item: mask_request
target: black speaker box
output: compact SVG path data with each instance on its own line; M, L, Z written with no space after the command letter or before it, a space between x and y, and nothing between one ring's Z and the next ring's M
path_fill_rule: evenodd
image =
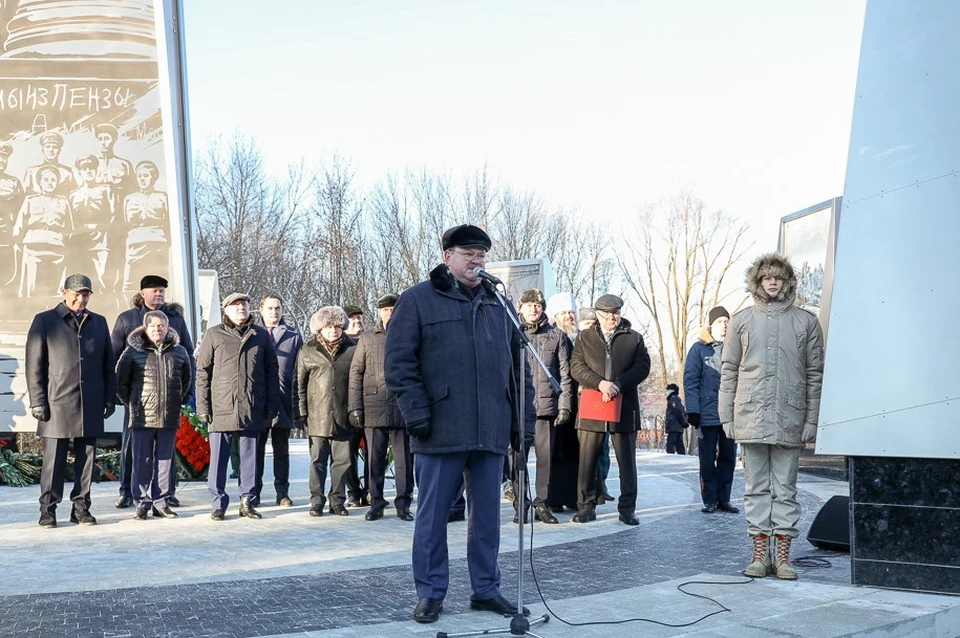
M807 535L807 540L813 545L821 549L833 551L849 553L851 540L850 527L850 501L848 496L833 496L823 505L813 521Z

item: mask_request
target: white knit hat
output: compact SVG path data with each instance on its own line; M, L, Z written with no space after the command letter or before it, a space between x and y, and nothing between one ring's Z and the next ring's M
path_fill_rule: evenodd
M572 292L567 291L565 292L559 292L551 296L547 302L546 307L551 318L556 316L560 312L568 310L573 311L576 318L576 303Z

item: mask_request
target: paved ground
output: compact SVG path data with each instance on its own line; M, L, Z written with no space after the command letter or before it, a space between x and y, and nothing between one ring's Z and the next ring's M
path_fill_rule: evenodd
M0 585L0 636L34 637L287 636L322 638L362 636L421 636L508 627L508 620L468 609L469 587L465 563L465 523L450 525L451 585L440 622L422 626L409 620L415 600L409 561L413 525L389 516L371 523L362 519L363 509L351 510L351 517L308 517L305 441L292 444L295 508L263 507L263 521L239 520L233 503L223 524L209 520L210 500L204 484L181 485L181 519L132 521L131 510L115 510L116 484L95 485L92 509L101 524L91 528L68 524L69 505L60 508L60 526L52 531L37 527L39 488L0 488L0 543L4 547ZM849 556L817 550L802 540L793 555L812 557L819 567L800 567L800 581L790 583L770 578L751 582L738 574L750 554L742 515L700 513L696 459L642 452L639 456L639 528L619 524L614 504L601 506L598 521L583 526L569 523L572 513L559 514L562 524L527 526L527 559L524 566L524 601L537 616L549 607L550 621L532 629L542 636L882 636L960 636L960 598L887 591L849 586ZM518 527L511 523L512 506L502 503L501 563L504 594L516 598ZM802 476L803 533L824 501L847 490L846 482ZM647 622L612 623L633 618L686 626L668 627ZM608 487L616 494L616 463ZM743 494L739 470L733 494Z

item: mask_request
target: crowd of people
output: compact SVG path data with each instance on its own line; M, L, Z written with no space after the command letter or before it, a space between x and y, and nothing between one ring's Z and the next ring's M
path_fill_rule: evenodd
M513 492L516 523L531 517L553 526L564 509L573 511L572 524L594 522L598 506L614 500L621 523L638 526L636 445L640 416L638 388L651 369L643 337L622 314L624 300L613 294L599 295L591 308L577 308L568 291L546 299L541 289L523 290L514 308L482 274L492 242L484 230L468 223L446 230L441 241L443 260L423 283L378 297L375 324L367 330L360 307L323 306L310 317L308 336L284 321L280 295L265 295L254 314L248 294L234 291L222 300L222 321L206 331L196 353L180 306L166 302L167 279L155 274L143 278L131 308L119 316L111 336L104 318L86 308L94 289L89 275L73 274L63 283L61 304L36 316L28 334L26 363L32 413L45 443L41 485L41 527L56 527L67 452L72 443L77 463L70 520L91 526L90 485L97 437L118 403L123 404L123 464L117 508L134 507L134 519L177 517L174 441L182 404L195 395L197 414L209 429L211 520L224 521L230 504L229 471L234 456L241 518L261 519L267 441L272 442L275 505L291 507L289 441L291 429L300 427L309 437L309 516L349 515L349 506L367 506L366 521L381 520L387 508L384 482L392 456L396 518L413 523L412 567L418 599L412 618L425 624L439 618L448 585L447 525L468 518L467 561L472 589L471 608L506 614L526 613L501 595L498 566L502 491ZM743 443L746 478L745 511L754 550L747 575L797 578L789 562L790 541L797 534L796 472L800 446L815 436L823 342L815 316L793 305L796 278L786 259L765 254L747 274L754 305L730 317L722 306L709 311L709 324L688 357L683 379L688 408L675 399L680 387L668 386L673 421L699 430L703 511L739 512L731 503L734 440ZM605 488L612 446L619 469L619 495L615 500ZM536 456L536 480L530 493L518 493L531 448ZM367 457L360 473L357 459L362 438Z

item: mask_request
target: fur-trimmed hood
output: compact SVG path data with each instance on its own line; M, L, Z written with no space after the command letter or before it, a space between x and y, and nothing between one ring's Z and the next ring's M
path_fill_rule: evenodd
M183 316L184 312L183 306L178 303L165 303L158 309L171 317L176 316ZM144 312L148 310L145 306L144 300L140 292L138 292L131 298L131 307L136 308Z
M136 350L141 351L149 349L155 349L156 347L146 334L145 328L141 326L135 329L127 338L127 344ZM180 344L180 339L178 333L173 328L169 328L162 345L165 350L176 346Z
M765 303L774 301L779 302L791 302L795 299L797 286L797 279L793 268L787 258L775 253L767 253L756 258L746 272L746 290L753 298L755 302ZM784 285L777 297L773 299L765 292L761 285L761 280L768 275L784 280Z

